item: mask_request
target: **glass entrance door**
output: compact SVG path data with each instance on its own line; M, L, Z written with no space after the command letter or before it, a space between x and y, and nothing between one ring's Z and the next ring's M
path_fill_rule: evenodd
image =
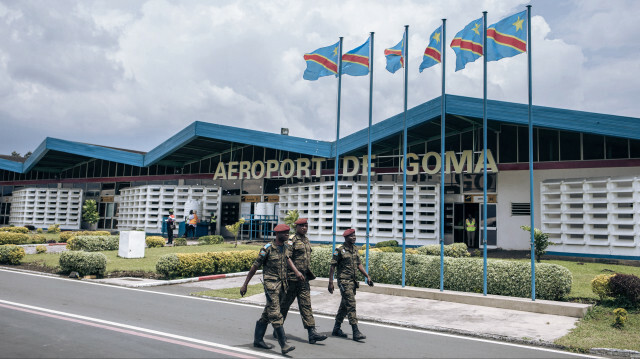
M494 203L487 203L487 245L491 246L495 246L497 243L497 227L496 204ZM484 216L482 214L483 209L483 205L481 203L479 206L481 215L478 222L479 224L478 231L480 232L481 244L484 232L484 224L483 220Z

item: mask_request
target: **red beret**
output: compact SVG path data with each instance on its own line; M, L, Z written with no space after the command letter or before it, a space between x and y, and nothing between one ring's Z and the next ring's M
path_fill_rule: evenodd
M349 236L354 233L355 233L355 229L351 228L352 229L348 229L343 233L343 237L345 237Z
M284 224L279 224L274 228L274 232L280 232L289 231L290 229L290 227L288 225Z
M308 219L306 218L299 218L298 220L294 222L297 225L308 224Z

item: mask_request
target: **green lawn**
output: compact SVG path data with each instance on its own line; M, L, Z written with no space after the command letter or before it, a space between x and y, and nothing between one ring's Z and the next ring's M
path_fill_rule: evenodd
M258 251L259 247L252 245L240 245L236 248L231 244L226 244L208 245L197 245L187 246L167 247L145 248L145 258L122 258L117 256L118 250L110 251L102 251L107 257L107 273L113 272L124 271L156 272L155 265L159 258L163 255L173 253L195 253L224 251L243 250L253 250ZM42 254L34 254L25 256L22 263L38 263L47 267L54 268L59 266L59 254L55 253L44 253Z

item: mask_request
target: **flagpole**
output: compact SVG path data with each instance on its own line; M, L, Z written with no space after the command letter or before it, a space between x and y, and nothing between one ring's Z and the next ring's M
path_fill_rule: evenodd
M407 55L408 51L408 33L409 25L405 25L404 44L403 48L404 68L404 108L403 131L403 206L403 215L402 250L402 287L405 287L405 275L406 265L405 261L406 257L406 202L407 170L406 166L407 158L407 101L408 67L408 59Z
M343 37L339 37L338 74L338 85L337 108L336 136L335 149L334 178L334 186L333 209L333 227L332 254L335 250L336 244L337 216L337 205L338 195L337 190L338 186L339 154L339 142L340 120L341 92L342 59L342 51Z
M366 251L365 255L366 259L366 271L369 272L369 252L370 230L370 212L371 196L370 198L371 190L371 159L372 153L371 146L372 148L371 139L372 115L372 100L373 78L373 65L374 43L374 32L370 32L370 37L369 69L370 84L369 101L369 111L368 134L368 155L367 157L368 161L367 182L367 195L366 240Z
M487 11L483 11L483 91L483 169L483 247L483 294L487 296L487 121L487 58L486 54L487 44L487 40L486 36L487 32Z
M530 201L531 250L531 289L532 287L531 295L532 301L535 301L536 294L535 287L535 255L534 216L535 212L534 199L533 164L533 136L532 113L532 77L531 44L531 5L527 5L527 22L528 32L527 36L528 54L528 119L529 153Z
M443 291L444 287L444 224L444 206L445 208L444 199L445 193L444 189L445 183L444 176L445 178L445 160L444 162L445 154L445 122L446 110L445 87L445 62L446 54L445 56L446 47L445 49L446 35L446 19L442 19L441 57L442 69L442 83L441 106L441 170L440 193L440 291Z

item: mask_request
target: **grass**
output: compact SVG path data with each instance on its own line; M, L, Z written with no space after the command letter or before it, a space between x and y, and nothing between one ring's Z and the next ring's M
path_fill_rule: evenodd
M640 351L640 310L637 309L633 310L628 309L628 319L624 327L619 329L612 326L615 317L612 311L617 307L608 303L602 303L605 305L595 305L569 334L555 341L556 344L582 350L587 350L593 348L611 348Z
M251 245L239 245L235 249L233 244L225 243L226 244L208 245L202 245L167 247L145 248L145 258L122 258L117 256L118 250L110 251L102 251L107 257L107 266L106 271L107 273L123 271L128 272L134 271L155 273L156 269L155 264L162 255L173 253L196 253L226 251L241 250L256 250L257 254L258 247ZM22 262L27 264L30 263L36 263L51 268L59 267L59 253L44 253L42 254L34 254L25 256Z
M242 298L239 292L239 287L234 288L228 288L212 290L203 291L199 292L191 293L191 295L198 296L217 297L221 298L234 299L238 299ZM247 292L244 296L251 296L265 292L262 284L255 284L247 286Z

